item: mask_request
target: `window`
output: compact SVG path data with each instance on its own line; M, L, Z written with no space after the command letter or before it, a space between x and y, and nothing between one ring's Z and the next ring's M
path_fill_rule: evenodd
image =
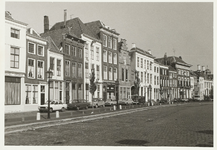
M146 69L146 60L144 60L144 69Z
M82 58L82 49L80 48L78 48L78 54L79 58Z
M109 80L112 80L113 77L112 74L113 76L112 71L112 67L110 67L109 70Z
M33 102L31 103L36 104L38 103L38 85L33 85Z
M137 57L137 67L139 67L139 57Z
M89 100L89 84L86 83L86 100Z
M91 46L91 59L94 60L94 48L95 47Z
M109 59L109 63L112 63L112 52L109 51L109 57L108 55Z
M156 66L154 66L154 72L156 72Z
M107 36L103 34L103 46L107 47Z
M117 78L117 68L114 68L114 72L113 70L114 74L114 79L116 82Z
M100 85L97 85L97 98L101 97L100 96Z
M62 82L59 82L59 100L62 101Z
M100 73L99 68L100 70L99 65L96 66L96 72L97 70L96 74L96 78L100 79Z
M108 36L108 47L112 49L112 37Z
M157 74L159 70L158 71L158 66L157 69Z
M107 66L104 66L104 79L107 79Z
M88 78L89 76L89 68L88 70L89 67L87 62L85 62L85 77Z
M65 63L65 76L68 76L69 78L70 74L70 61L66 60Z
M56 81L54 82L55 86L54 84L55 88L55 92L54 90L55 97L55 101L58 101L59 99L59 95L58 97L59 91L58 87L59 89L58 85L58 81Z
M146 72L144 72L144 83L146 83Z
M57 76L61 76L61 60L57 59Z
M154 76L154 85L156 85L156 76Z
M38 61L37 72L37 78L39 79L43 79L44 77L44 62L42 61Z
M89 44L86 43L85 46L85 57L88 61L89 53L89 48L88 50Z
M72 56L76 56L76 50L77 48L73 46L72 47Z
M44 48L45 47L38 45L38 51L37 51L39 56L44 56Z
M152 62L150 62L150 70L152 70Z
M77 72L76 71L76 63L73 62L72 65L72 77L75 78L77 77L77 73L76 75Z
M31 43L28 43L28 52L34 54L35 54L35 44Z
M157 77L157 85L159 85L159 77Z
M113 41L113 49L116 50L117 50L117 39L114 38Z
M149 61L147 59L147 70L149 70Z
M152 74L150 74L150 84L152 84Z
M117 53L113 53L113 58L114 64L117 64Z
M107 51L105 49L103 52L103 61L106 62L107 62Z
M70 45L66 44L65 45L65 53L69 55L70 55Z
M20 52L19 48L13 47L11 47L10 58L10 67L13 68L19 68L19 50Z
M96 47L96 61L99 61L99 47Z
M19 39L20 37L20 31L17 29L11 28L11 37Z
M125 72L123 67L122 70L122 81L124 81L124 72Z
M25 104L30 104L31 102L30 103L31 99L31 85L26 85L26 97Z
M126 81L128 81L128 69L126 69L126 76L125 74L126 78Z
M72 83L72 99L77 99L77 93L76 88L77 90L76 83Z
M143 58L141 58L141 68L143 68Z
M34 74L35 68L35 60L33 59L28 59L28 77L33 78L35 78L35 72Z
M141 82L143 82L143 72L141 72Z
M83 84L78 84L78 99L83 99Z
M80 63L78 63L78 77L81 78L82 78L82 64Z
M147 82L149 85L149 73L147 73Z

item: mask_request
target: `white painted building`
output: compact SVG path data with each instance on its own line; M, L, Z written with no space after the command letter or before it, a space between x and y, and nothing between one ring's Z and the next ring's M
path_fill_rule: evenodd
M102 98L102 87L103 89L102 82L102 65L101 56L102 58L101 42L98 40L83 33L81 36L81 39L85 41L86 41L86 43L84 49L84 90L84 99L86 99L90 102L92 102L92 96L90 92L89 93L90 80L90 76L91 70L93 67L95 74L95 81L97 84L97 88L95 92L93 97L96 98Z
M25 86L24 82L26 70L26 32L27 24L19 21L12 18L10 12L5 12L5 113L7 113L23 111L23 107L25 102Z
M157 76L157 73L154 73L154 66L158 68L160 67L158 65L154 65L154 55L153 57L150 50L146 51L139 48L137 48L135 44L132 44L132 49L130 50L131 60L131 69L134 70L138 71L138 73L140 81L139 96L145 96L145 100L147 101L151 99L152 101L155 97L154 94L154 88L158 87L156 84L154 87L154 76ZM133 91L132 93L134 93Z

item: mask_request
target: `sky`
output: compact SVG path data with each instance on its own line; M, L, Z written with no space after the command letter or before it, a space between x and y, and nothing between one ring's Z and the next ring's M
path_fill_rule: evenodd
M116 30L120 34L119 39L127 39L128 49L132 49L132 43L135 43L137 47L146 50L151 49L152 54L157 58L163 57L166 52L168 56L181 56L185 62L192 65L191 70L197 70L197 65L208 67L213 72L213 2L170 2L172 3L164 2L114 2L105 2L101 3L97 2L38 2L5 2L5 10L10 12L14 19L27 23L29 28L30 27L34 28L38 33L42 33L44 29L43 22L44 17L46 14L49 18L50 29L56 22L62 22L64 18L64 9L67 9L67 20L78 17L85 23L98 20L102 21L106 25Z

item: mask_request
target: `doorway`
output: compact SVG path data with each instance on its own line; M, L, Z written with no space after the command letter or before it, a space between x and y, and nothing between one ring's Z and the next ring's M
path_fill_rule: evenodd
M43 85L41 85L41 105L45 104L45 86Z

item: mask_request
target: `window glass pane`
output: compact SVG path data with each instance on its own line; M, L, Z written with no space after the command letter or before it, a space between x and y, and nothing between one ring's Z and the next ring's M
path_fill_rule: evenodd
M15 57L15 61L19 61L19 56L13 56Z

